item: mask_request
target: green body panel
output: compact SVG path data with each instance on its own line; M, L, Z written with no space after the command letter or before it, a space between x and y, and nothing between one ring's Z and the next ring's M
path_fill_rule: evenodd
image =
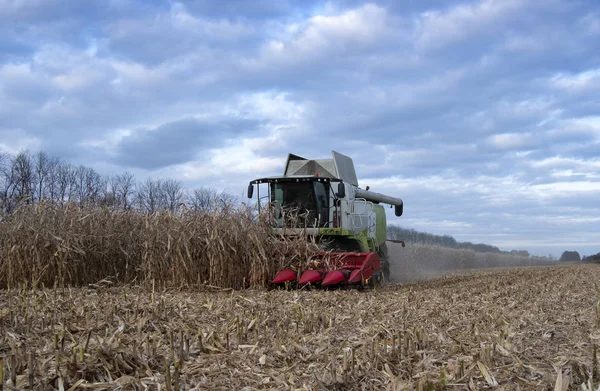
M368 231L362 231L357 235L353 237L355 240L359 241L361 247L363 252L371 252L375 251L375 249L373 245L373 241L368 237L367 232Z
M386 216L385 211L383 206L379 205L373 205L373 210L376 215L376 232L375 239L377 247L381 246L382 244L386 242L387 236L387 227Z

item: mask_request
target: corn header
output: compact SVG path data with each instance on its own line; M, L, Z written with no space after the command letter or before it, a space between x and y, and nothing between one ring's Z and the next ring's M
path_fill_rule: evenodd
M310 160L289 153L283 175L252 180L248 187L248 198L252 198L256 186L259 210L264 197L268 199L267 203L273 212L274 229L283 235L307 235L315 239L323 251L312 259L308 268L291 268L279 271L272 281L273 284L334 286L347 285L373 285L389 278L390 268L387 250L387 226L385 210L381 204L386 204L393 208L397 217L403 215L403 203L401 199L359 188L353 160L349 157L332 150L332 159ZM291 210L303 213L303 218L286 218L292 215ZM260 192L261 184L267 187L266 196L261 197Z

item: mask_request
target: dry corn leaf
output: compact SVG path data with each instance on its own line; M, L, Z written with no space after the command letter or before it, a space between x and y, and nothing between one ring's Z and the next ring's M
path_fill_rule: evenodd
M477 365L481 373L484 377L486 381L489 385L494 387L499 385L498 384L496 380L489 372L485 365L480 362L477 362Z

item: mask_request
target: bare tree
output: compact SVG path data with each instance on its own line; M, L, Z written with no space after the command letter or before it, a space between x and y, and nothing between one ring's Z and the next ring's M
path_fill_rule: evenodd
M0 152L0 193L3 193L7 184L8 179L10 175L9 174L10 170L9 165L9 155L6 153Z
M34 195L34 171L31 157L29 151L20 151L13 160L12 165L13 176L15 184L15 189L14 196L18 202L32 203Z
M217 201L218 195L216 191L212 189L204 188L199 188L192 191L189 197L189 202L192 208L198 211L207 211L212 209Z
M0 211L8 212L10 208L11 195L14 188L14 178L10 156L6 153L0 153Z
M57 157L51 156L53 157L49 157L48 166L48 170L46 184L47 198L55 202L58 198L58 170L61 163L60 159Z
M189 197L189 202L192 208L199 211L209 211L217 209L221 209L232 205L236 201L236 197L225 192L218 193L215 189L207 188L199 188L192 191Z
M86 168L81 165L75 168L75 183L76 201L82 206L85 202L86 193L85 184L85 174Z
M224 191L223 191L218 195L217 202L217 207L221 209L230 208L231 208L237 203L238 199L239 198L235 196Z
M70 201L74 198L76 185L76 171L74 167L70 164L63 162L58 165L57 172L57 200L61 202L61 203Z
M105 181L103 177L91 168L80 165L75 169L76 181L76 188L77 200L82 208L98 203L103 193L104 193L103 188L105 188Z
M50 174L50 159L46 152L40 151L35 155L33 160L34 166L35 181L36 185L35 192L36 198L38 202L42 201L44 198L44 194L45 186L47 186L48 177Z
M130 200L134 195L135 184L135 180L134 175L126 171L122 174L116 176L117 181L116 186L116 197L118 198L120 205L124 209L128 209L130 206Z
M9 160L9 156L7 153L1 152L0 153L0 173L1 175L4 171L7 165ZM0 181L3 180L3 177L0 177Z
M103 190L102 200L100 202L101 205L109 206L113 208L118 208L120 207L118 198L116 194L117 192L117 188L118 184L117 175L111 175L105 179L105 186Z
M154 180L148 177L144 182L140 184L137 194L138 196L137 198L140 209L148 213L152 214L162 209L163 202L162 197L162 193L161 189L162 185L160 180Z
M85 169L85 197L86 201L85 206L90 206L98 204L101 200L102 196L105 192L106 186L106 178L105 178L93 169L89 167Z
M184 199L185 194L182 186L181 182L171 179L167 179L162 182L161 186L161 190L165 205L164 204L165 208L175 213Z

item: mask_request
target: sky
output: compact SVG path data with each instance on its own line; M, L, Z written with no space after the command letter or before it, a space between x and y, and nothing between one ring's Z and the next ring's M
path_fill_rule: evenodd
M455 1L413 0L355 1L235 0L207 1L109 0L101 2L46 0L0 0L0 151L12 153L43 150L75 164L84 164L106 174L130 171L139 178L160 177L180 179L186 187L213 187L242 197L248 181L258 177L282 174L288 152L308 158L329 158L333 149L353 158L361 187L404 199L404 215L397 219L389 208L388 223L428 232L453 235L457 240L496 245L504 250L525 249L534 254L559 256L565 250L578 250L582 256L600 252L600 4L595 0L507 0Z

